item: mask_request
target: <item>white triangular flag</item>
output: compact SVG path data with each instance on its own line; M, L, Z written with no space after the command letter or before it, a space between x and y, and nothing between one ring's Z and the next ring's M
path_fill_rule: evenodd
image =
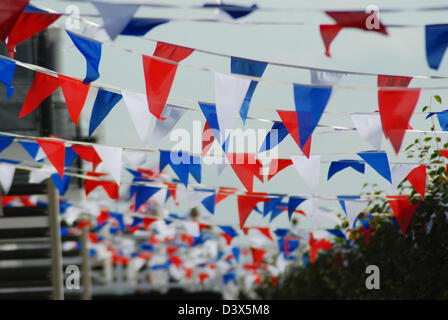
M347 219L349 223L349 227L352 228L356 219L359 215L366 207L368 203L368 201L363 200L359 201L351 200L345 200L345 205L347 217Z
M153 121L155 121L155 117L153 117L149 111L149 109L146 95L142 93L127 91L122 89L123 98L128 110L130 116L141 140L146 141L148 135L149 129Z
M168 105L167 104L162 113L162 117L167 119L163 121L157 120L153 131L147 143L146 142L146 147L153 147L161 141L164 137L168 135L168 134L182 117L186 110Z
M237 117L243 101L245 97L251 81L247 79L219 73L215 73L215 90L216 108L217 118L222 138L221 141L225 141L226 137L229 135L227 131L233 129L234 122Z
M56 169L52 168L52 169L45 170L37 169L31 170L30 175L29 173L29 178L28 182L31 183L40 183L51 176L52 174L57 172Z
M92 3L97 9L101 15L104 23L104 27L106 30L110 38L113 40L125 29L129 22L133 17L135 13L138 9L140 5L110 3L91 1Z
M148 154L146 152L140 151L128 150L124 150L123 153L126 159L135 167L137 167L143 164L146 160Z
M311 83L313 84L332 85L337 83L341 81L344 76L347 75L346 73L330 71L312 70L310 70L311 76Z
M317 193L319 184L320 174L320 156L316 155L311 155L309 159L305 156L299 155L290 155L291 159L293 162L294 166L311 190L315 193Z
M122 161L122 151L123 151L121 147L112 147L108 146L94 145L94 147L100 158L102 159L105 170L111 173L112 176L117 183L120 184L121 175Z
M381 148L382 137L383 133L381 121L379 113L370 114L364 113L351 113L350 115L353 122L360 136L377 150L380 150Z
M182 223L185 229L187 234L191 235L193 237L197 237L200 235L199 224L195 222L189 221L183 221Z
M91 25L87 24L84 29L82 33L84 35L89 38L96 40L100 42L106 42L111 40L104 27L93 25Z
M419 166L419 164L391 164L390 169L391 167L391 173L392 185L396 190L398 186L402 181L403 181L412 170Z
M3 188L4 194L8 193L11 187L13 181L15 170L15 166L7 163L0 163L0 182Z

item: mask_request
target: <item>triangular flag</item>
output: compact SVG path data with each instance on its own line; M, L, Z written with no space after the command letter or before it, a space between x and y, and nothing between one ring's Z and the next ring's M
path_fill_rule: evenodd
M102 181L86 179L84 181L84 186L86 197L95 189L99 186L101 186L106 192L111 199L119 199L119 186L117 183L110 181ZM96 176L99 175L103 175L101 174L95 174L89 173L88 175Z
M154 28L162 24L169 22L170 20L166 19L154 18L132 18L129 22L125 28L120 34L123 35L144 36L145 34Z
M233 129L235 119L242 105L251 82L250 80L220 73L215 73L215 88L216 110L219 127L224 141L229 135L229 130Z
M194 156L190 156L190 160L189 169L190 173L193 177L198 183L201 183L201 164L200 157Z
M282 122L274 122L274 123L271 129L266 136L261 147L259 151L260 152L268 151L276 146L288 135L288 131L285 126Z
M59 74L58 76L63 93L70 116L75 125L78 126L78 121L82 110L86 101L88 93L90 88L90 84L85 84L80 80L69 77Z
M148 103L145 94L140 93L122 90L123 98L128 110L130 116L133 122L139 136L142 141L146 141L148 135L149 129L154 119L148 111Z
M320 156L317 155L311 156L308 158L304 156L296 156L290 155L291 159L293 162L294 166L306 183L313 193L317 193L319 184L320 174Z
M202 203L207 210L212 214L214 214L215 208L215 203L216 195L214 192L213 194L209 196L203 200L202 199Z
M380 116L378 113L369 114L357 113L350 113L351 118L355 126L358 133L364 140L370 144L377 150L381 150L382 132L382 128Z
M120 185L121 176L122 158L122 153L123 149L120 147L114 147L98 145L94 145L95 150L101 159L103 163L105 168L110 172L114 180Z
M397 154L398 155L405 132L408 128L410 119L420 96L420 89L402 90L380 90L378 92L379 109L383 130L385 135L391 142ZM380 75L378 78L378 86L407 87L412 78L409 77L404 77L384 76Z
M391 164L390 168L391 170L391 174L392 186L396 189L397 189L399 184L407 177L410 172L418 166L419 165L413 164Z
M142 185L138 186L136 192L135 207L134 211L137 212L140 207L151 197L161 189L159 188L147 186L140 186Z
M301 148L303 148L311 136L319 121L331 96L332 88L316 88L294 84L294 96L296 111L298 119L299 139Z
M36 138L36 141L43 150L47 157L59 174L62 180L64 176L65 154L65 145L64 141L57 141L44 139L40 138Z
M217 139L219 143L221 140L220 128L218 122L218 120L216 112L216 105L212 104L199 103L200 108L203 113L207 123L209 127L212 131L216 139Z
M368 203L368 201L363 201L345 200L344 202L345 206L345 210L349 224L350 229L351 228L353 227L356 220L359 215L366 207Z
M12 144L14 140L14 137L12 136L0 135L0 153L2 152Z
M100 75L98 70L101 57L102 47L102 43L98 42L79 36L67 30L67 33L75 45L83 56L85 57L86 61L87 70L85 79L83 81L84 85L94 81L98 79Z
M24 10L27 6L30 0L4 0L0 2L0 41L4 42L13 28L15 24Z
M257 229L264 235L269 239L272 241L274 241L270 232L270 229L265 227L266 228L260 227L255 228Z
M321 25L320 30L326 49L326 55L330 57L329 49L332 42L342 28L355 28L360 29L366 31L371 31L380 33L386 35L388 34L385 26L384 26L376 15L376 13L372 13L361 11L327 11L326 14L331 17L335 21L336 25ZM371 20L372 18L376 19L377 23L377 27L374 22L372 27L369 27L368 22L372 22Z
M331 71L315 70L310 70L311 82L312 84L329 85L333 85L341 81L347 74L342 72Z
M11 187L14 178L15 170L15 166L7 163L0 163L0 182L3 188L3 194L7 194L9 191Z
M447 48L448 48L448 24L436 24L434 25L426 25L425 28L426 54L427 61L430 68L437 70L440 65Z
M289 133L301 150L305 155L305 156L309 157L310 153L311 146L312 136L309 137L309 139L303 148L301 147L299 133L299 127L297 113L293 111L288 111L276 110L279 115L284 125L287 129Z
M0 80L5 86L7 94L7 100L9 100L14 92L14 88L12 86L12 82L14 75L16 64L14 61L7 60L2 58L0 58Z
M365 166L361 161L353 160L341 160L339 161L332 161L329 168L327 180L330 180L331 177L338 172L346 168L352 168L357 171L363 174L364 174Z
M292 215L295 210L300 204L306 200L308 199L304 198L303 198L291 196L288 201L288 215L289 221L291 221Z
M251 249L253 260L253 264L255 267L259 267L263 261L264 256L266 252L266 251L262 249L258 249L253 247L251 247Z
M255 154L249 154L245 153L243 154L235 153L237 154L229 153L227 157L235 173L239 179L245 187L248 192L253 192L253 182L254 176L260 177L262 173L262 165L260 161L255 158Z
M206 121L204 125L203 133L202 138L202 157L205 157L212 146L212 145L215 140L215 136L209 125L207 121Z
M275 175L287 167L293 164L292 160L290 159L272 159L270 163L270 165L268 175L268 181L272 179Z
M169 165L173 170L186 187L188 186L189 175L190 171L190 157L188 153L179 151L180 152L174 151L170 151L160 150L160 154L159 169L161 171L167 166L165 165Z
M388 196L387 198L395 217L399 224L403 235L405 234L408 226L413 216L421 201L416 204L412 204L410 199L405 195L401 195L397 196Z
M247 193L244 195L238 195L238 204L239 218L240 228L244 227L244 225L251 212L253 211L256 205L260 202L271 201L267 197L268 193Z
M391 183L392 183L391 174L387 153L383 152L368 151L366 152L357 153L364 161L382 176Z
M244 59L235 57L231 57L231 73L244 75L256 77L261 78L267 66L266 62L257 61ZM246 95L242 104L239 112L244 125L245 124L248 112L251 99L259 81L252 80L248 89Z
M321 36L323 40L325 48L325 55L329 57L331 57L330 51L330 47L332 42L335 38L342 28L342 26L336 25L320 25L320 30Z
M167 119L163 121L157 120L154 128L147 143L146 142L146 147L153 147L169 134L169 133L174 127L185 113L186 109L177 108L168 104L162 112L162 117Z
M91 115L89 126L89 138L105 118L116 104L121 100L122 96L121 94L116 93L99 89L94 104Z
M177 69L177 64L170 63L157 60L149 56L142 55L143 63L143 68L145 76L146 90L147 100L150 112L159 120L164 120L162 113L167 101ZM195 50L160 42L159 41L153 55L162 58L173 61L178 63L188 57Z
M407 176L408 181L409 181L414 188L423 198L425 197L426 183L426 165L421 165L411 171Z
M245 6L229 4L219 3L215 4L211 3L208 3L203 5L204 8L218 8L218 9L223 11L232 18L234 19L238 19L246 16L254 11L259 8L255 5L255 4L251 6Z
M82 145L72 145L72 149L79 155L79 157L88 162L91 162L92 164L93 171L95 171L96 167L103 161L101 159L95 150L94 147L90 146Z
M61 177L57 174L52 174L51 177L53 181L56 188L58 189L59 195L64 196L67 191L69 187L71 180L71 176L67 175L65 175L61 180Z
M110 3L100 2L91 0L92 3L97 9L101 15L104 23L104 27L108 34L113 41L126 27L131 20L138 9L140 5Z
M60 84L59 79L45 74L44 73L36 72L34 80L28 92L23 105L20 113L18 118L21 118L27 115L37 108L41 103L55 91L59 88Z
M7 48L9 53L12 58L14 58L14 54L17 44L26 40L34 35L39 32L45 29L55 21L62 15L46 12L26 12L26 9L20 16L10 33L8 35Z
M215 205L216 205L220 202L226 198L230 195L236 193L237 189L235 188L224 187L220 187L217 192L215 200Z

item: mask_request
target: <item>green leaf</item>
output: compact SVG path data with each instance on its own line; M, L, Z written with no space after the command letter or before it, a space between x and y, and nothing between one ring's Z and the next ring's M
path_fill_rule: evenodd
M442 100L440 96L439 95L435 95L434 98L435 100L439 102L440 105L442 102Z
M424 106L422 110L422 112L424 112L430 107L428 106Z

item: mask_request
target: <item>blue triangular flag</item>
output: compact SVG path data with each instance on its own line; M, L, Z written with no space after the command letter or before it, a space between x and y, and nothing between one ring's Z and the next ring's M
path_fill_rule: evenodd
M111 212L109 212L110 217L116 219L118 221L120 228L120 230L125 230L125 224L123 218L123 214L119 213Z
M219 229L220 227L222 231L231 237L235 237L237 234L234 229L230 226L219 226Z
M289 230L287 229L277 229L273 232L275 233L277 237L282 238L286 236L289 232Z
M70 31L66 31L69 36L82 55L85 57L86 61L87 70L85 79L83 81L84 84L88 84L98 79L100 75L98 70L101 57L102 45L101 43L76 35Z
M342 160L338 161L332 161L329 168L327 180L329 180L333 175L342 170L350 167L359 172L363 174L365 169L365 164L360 161L354 160Z
M332 88L322 88L305 86L294 84L294 98L296 111L298 119L299 135L301 148L303 148L316 127L326 107L332 92Z
M190 162L189 169L191 174L195 180L199 183L201 183L201 162L200 157L196 156L190 156Z
M136 194L135 205L134 211L137 212L141 205L143 205L149 198L160 190L160 188L147 186L138 186L135 190Z
M269 202L264 202L263 209L263 217L267 216L267 215L275 209L281 202L283 198L283 196L278 196L274 197L271 197Z
M288 131L283 123L284 122L274 122L274 123L271 129L266 136L262 145L259 152L262 152L267 151L273 148L277 145L289 134Z
M249 7L237 5L232 5L220 3L221 4L204 4L203 7L216 8L218 8L224 11L228 14L234 19L242 18L243 17L251 13L258 8L255 4Z
M214 214L215 206L215 199L216 195L215 193L202 200L202 203L207 210L212 214Z
M270 216L270 220L268 221L272 222L273 220L274 219L283 212L283 209L279 208L280 207L275 207L272 211Z
M344 233L339 229L327 229L327 233L328 232L333 235L340 238L344 239L345 242L348 243L348 241Z
M162 24L169 22L169 20L167 19L153 18L132 18L129 22L125 29L121 32L121 36L122 35L143 36L152 29Z
M431 68L437 70L440 65L446 50L448 47L448 24L439 24L435 25L426 25L425 28L426 52L426 56L428 64Z
M231 57L231 73L261 78L267 66L267 62L256 61L234 57ZM240 109L240 115L244 124L245 124L248 112L251 99L258 83L258 81L252 80Z
M65 150L65 162L64 167L68 168L69 167L71 166L78 156L76 152L70 147L66 147Z
M218 122L216 110L216 105L212 104L199 103L199 105L206 119L206 120L210 127L215 137L218 141L219 142L221 141L219 124Z
M58 190L60 195L63 196L67 191L69 187L71 179L71 176L65 174L62 180L60 176L58 173L54 173L56 174L52 174L51 177L53 181L55 186Z
M39 144L34 142L31 142L19 141L19 143L28 153L31 157L31 158L35 159L39 150Z
M435 115L437 115L438 120L441 128L443 131L448 131L448 110L443 110L445 111L437 112L431 112L424 118L427 119Z
M232 250L231 250L234 257L237 263L239 263L240 252L240 248L238 247L233 247Z
M236 274L233 272L229 272L223 275L223 280L224 284L226 284L230 281L233 281L236 285Z
M14 88L12 86L12 82L14 75L16 64L14 61L7 60L2 58L0 58L0 81L5 85L7 94L7 99L8 101L14 92Z
M298 206L304 201L308 199L304 198L298 197L290 197L288 203L288 214L289 220L290 222L293 214L293 213Z
M159 169L161 171L169 164L173 170L182 182L187 188L188 185L188 180L190 169L190 157L188 152L176 151L171 152L171 151L160 150L160 154Z
M10 146L13 142L14 141L14 137L10 136L2 135L0 135L0 153Z
M99 89L92 111L90 120L89 129L89 138L116 104L121 100L122 96L123 95L112 92Z
M364 152L358 153L359 156L376 171L387 180L391 183L391 175L389 163L387 155L385 152L379 152L367 151L369 152Z

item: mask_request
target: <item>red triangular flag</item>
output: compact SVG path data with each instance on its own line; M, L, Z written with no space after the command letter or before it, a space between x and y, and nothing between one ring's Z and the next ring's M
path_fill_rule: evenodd
M87 197L90 193L91 192L99 186L101 186L106 192L111 199L119 199L119 185L116 183L112 181L102 181L86 179L84 181L84 185L86 196Z
M217 204L226 198L230 195L235 193L237 190L236 188L224 187L220 187L217 192L215 198L215 205Z
M22 12L22 13L8 36L7 47L9 53L12 59L14 56L15 48L18 43L22 42L31 37L37 33L45 29L55 21L62 15L60 14L55 14L36 12Z
M244 227L244 225L248 217L255 207L259 202L270 202L269 198L265 197L269 194L265 193L246 193L246 195L239 195L238 198L238 206L239 216L240 228Z
M198 276L199 279L201 284L201 286L208 277L209 279L209 274L207 273L199 273Z
M291 136L302 151L307 158L309 158L312 138L312 136L309 137L309 139L302 150L302 148L300 148L300 142L298 122L297 113L294 111L290 111L276 110L279 115L283 123Z
M183 261L179 256L175 255L172 255L169 257L171 262L178 268L182 263Z
M421 201L416 204L411 204L411 200L405 195L400 195L396 196L388 196L387 198L393 212L401 228L403 236L404 235L410 222L410 221Z
M239 179L245 187L248 192L253 192L253 180L254 176L255 176L262 181L262 166L261 162L257 159L255 159L255 154L251 154L243 153L245 154L235 153L228 153L227 156L232 168Z
M278 173L285 168L293 164L292 160L290 159L272 159L270 163L269 171L268 176L268 181L271 179Z
M18 118L21 118L27 115L37 108L43 101L55 91L60 87L59 79L39 72L36 72L33 82L28 92L23 105L20 113Z
M10 33L23 11L29 3L29 0L2 0L0 3L0 41L4 42Z
M62 180L64 175L65 157L65 145L64 141L57 141L44 139L40 138L36 138L36 142L40 145L47 157L59 174Z
M208 152L210 149L215 139L214 135L207 121L206 121L204 126L202 140L202 157L205 157Z
M108 221L110 217L110 216L108 212L109 211L101 210L100 213L96 219L99 225L100 225Z
M438 150L441 155L446 158L448 158L448 150Z
M179 204L176 197L177 195L177 184L175 183L163 182L166 186L167 184L168 191L173 198L174 201L177 207Z
M227 245L230 245L233 239L233 237L232 237L226 233L222 232L220 234L225 240Z
M331 57L330 52L330 47L332 42L342 28L341 26L337 25L320 25L320 31L325 47L325 55L329 57Z
M258 227L255 229L257 229L264 235L269 239L272 241L275 240L272 237L271 232L270 234L270 229L268 228Z
M253 265L257 268L260 266L263 261L264 256L266 251L262 249L259 249L252 247L251 248L253 260Z
M157 221L157 219L155 218L154 218L147 217L143 218L143 226L144 230L148 230L148 229L153 222Z
M83 108L90 88L90 84L84 84L81 80L69 77L59 74L60 83L69 113L72 120L77 127L79 118L79 117Z
M420 89L410 90L380 90L378 91L379 109L384 134L391 142L397 154L399 153L402 141L406 130L409 129L409 121L417 103L420 93ZM378 87L382 87L386 86L393 87L408 87L413 77L398 76L378 75Z
M416 191L423 197L425 197L426 181L426 165L420 165L411 171L407 176L408 181L409 181Z
M102 162L102 160L99 156L96 151L92 146L78 145L72 145L72 149L77 153L79 157L88 162L91 162L92 164L93 171L95 171L96 167Z
M386 35L388 34L386 29L384 25L379 21L379 28L375 28L369 29L367 26L368 19L372 16L372 13L361 11L327 11L326 14L332 18L336 23L338 25L345 28L356 28L361 29L365 31L369 31L376 32Z
M149 110L154 116L160 120L164 120L161 115L166 104L177 69L177 64L156 60L149 56L142 55L143 63L143 68L145 76L146 90ZM154 54L154 56L177 62L181 61L188 57L194 50L161 42L158 42Z

